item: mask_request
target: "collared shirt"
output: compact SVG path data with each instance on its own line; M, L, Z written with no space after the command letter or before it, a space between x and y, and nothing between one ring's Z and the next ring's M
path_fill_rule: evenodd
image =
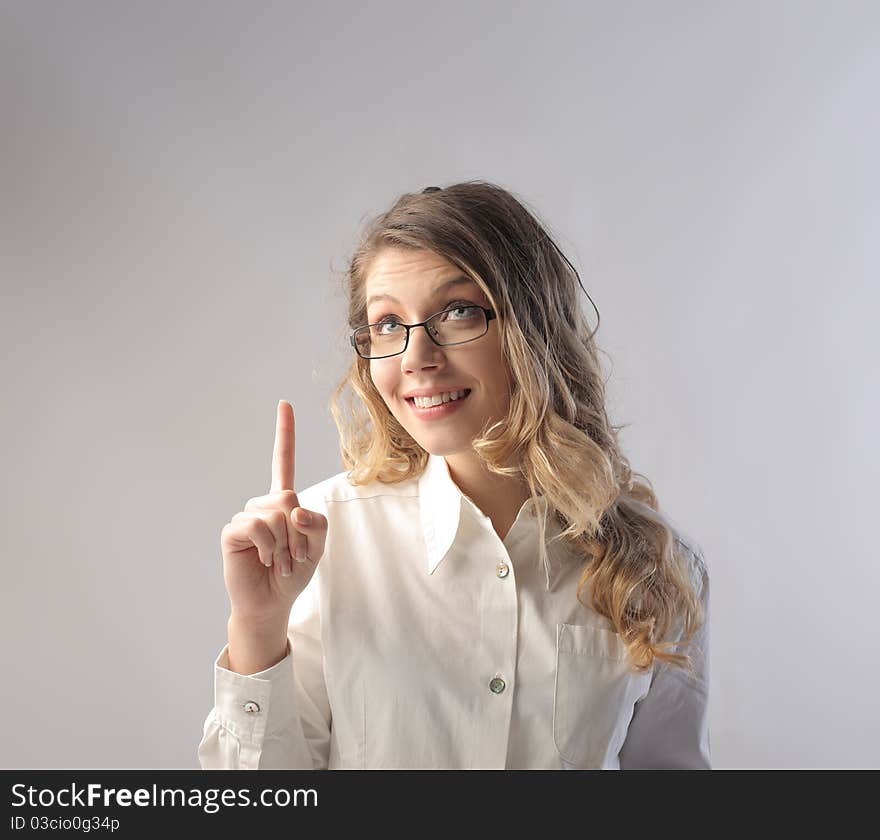
M547 541L562 530L543 498L525 501L508 533L500 540L489 518L454 484L443 456L431 456L422 476L392 485L377 483L354 487L343 472L297 493L301 506L325 514L329 525L325 551L311 580L291 610L286 658L262 672L244 676L228 670L228 646L224 646L214 664L214 705L205 721L197 753L202 769L558 769L709 768L708 699L708 575L702 551L666 518L688 562L707 617L689 652L694 658L695 676L656 662L649 672L635 674L625 662L625 645L610 620L579 602L575 596L583 565L562 540L548 546L546 564L539 559L539 516L545 521Z

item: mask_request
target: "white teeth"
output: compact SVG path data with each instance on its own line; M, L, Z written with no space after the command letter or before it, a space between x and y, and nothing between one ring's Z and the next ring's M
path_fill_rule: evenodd
M466 390L452 392L448 392L441 394L434 395L431 397L415 397L414 402L416 406L426 408L462 398L466 394Z

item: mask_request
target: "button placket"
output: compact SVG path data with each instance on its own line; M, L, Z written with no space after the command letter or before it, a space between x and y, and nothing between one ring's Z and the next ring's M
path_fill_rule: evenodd
M496 675L489 681L488 685L489 689L493 694L498 695L502 694L506 688L506 682L500 673L496 673ZM506 560L502 559L497 564L495 569L496 577L500 579L504 579L508 577L511 570L510 565Z

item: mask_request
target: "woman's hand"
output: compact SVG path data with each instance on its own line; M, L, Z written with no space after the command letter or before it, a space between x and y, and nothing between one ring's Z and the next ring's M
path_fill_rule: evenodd
M247 500L243 511L235 514L221 532L221 545L224 567L224 580L230 599L233 614L242 623L261 625L287 621L293 603L309 582L323 553L328 529L327 519L322 514L301 509L294 488L295 464L295 424L292 406L283 400L278 403L272 467L272 480L269 494ZM306 514L308 523L298 517Z

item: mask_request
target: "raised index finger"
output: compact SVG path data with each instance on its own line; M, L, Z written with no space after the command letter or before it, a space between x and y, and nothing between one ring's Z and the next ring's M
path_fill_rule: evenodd
M276 493L286 489L294 490L295 466L295 426L293 408L287 401L282 400L278 402L274 448L273 452L271 493Z

